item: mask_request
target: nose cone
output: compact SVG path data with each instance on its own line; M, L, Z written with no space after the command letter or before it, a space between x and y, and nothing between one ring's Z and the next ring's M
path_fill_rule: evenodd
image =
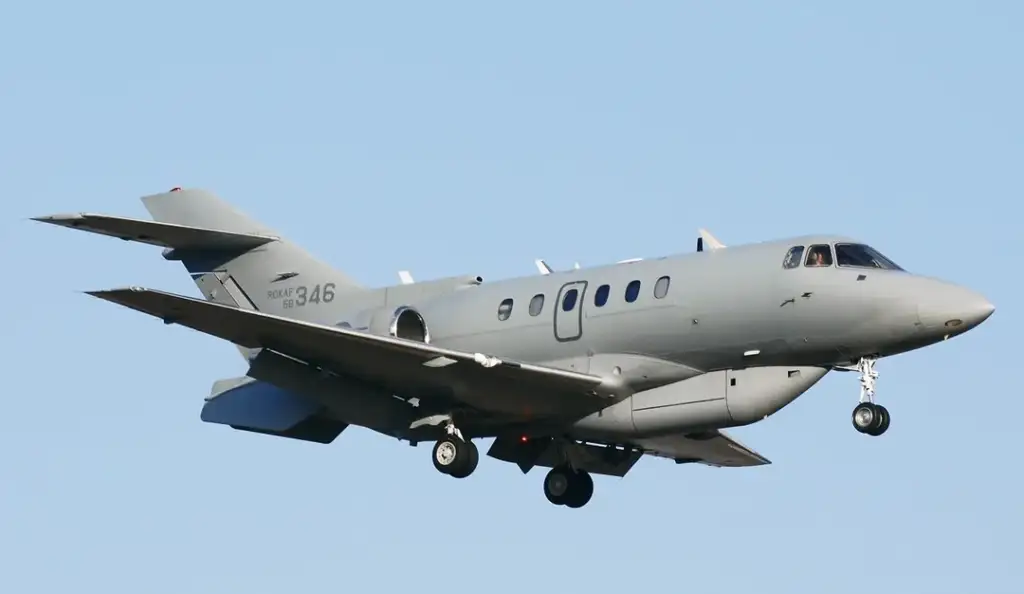
M927 331L940 331L946 334L959 333L978 326L994 313L995 307L983 296L971 290L953 285L942 285L935 288L918 302L918 317L921 324Z

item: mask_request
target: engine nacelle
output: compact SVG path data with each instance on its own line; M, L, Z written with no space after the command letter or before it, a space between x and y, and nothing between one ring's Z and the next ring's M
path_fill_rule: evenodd
M430 331L423 316L415 307L402 305L394 308L387 307L377 308L362 311L338 323L338 327L349 328L383 336L390 336L418 342L430 343Z
M827 369L819 367L759 367L739 370L726 370L707 373L688 379L637 393L618 403L579 421L574 425L573 433L582 438L608 439L617 437L638 438L724 428L750 424L777 412L808 390L827 373Z

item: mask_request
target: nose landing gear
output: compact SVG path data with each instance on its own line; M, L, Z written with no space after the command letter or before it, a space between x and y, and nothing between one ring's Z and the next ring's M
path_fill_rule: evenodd
M852 421L856 431L873 436L880 436L888 429L890 422L890 414L885 407L874 402L875 383L878 377L878 373L874 368L877 358L873 357L862 357L858 363L856 369L860 374L861 391L860 402L855 408L852 414Z

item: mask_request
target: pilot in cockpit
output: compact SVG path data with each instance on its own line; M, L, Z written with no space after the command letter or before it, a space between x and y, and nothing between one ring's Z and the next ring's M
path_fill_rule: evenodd
M831 254L828 246L813 246L809 251L808 257L806 262L806 266L811 267L826 267L831 265Z

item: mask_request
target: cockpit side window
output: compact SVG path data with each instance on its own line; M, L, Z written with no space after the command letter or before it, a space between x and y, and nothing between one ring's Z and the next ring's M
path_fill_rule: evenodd
M802 245L792 247L789 251L788 251L784 260L783 267L785 269L791 269L799 267L805 247Z
M805 266L810 267L831 267L833 263L832 253L829 245L812 245L808 250Z
M867 245L859 244L840 243L835 245L837 264L841 267L848 267L871 268L902 271L903 269L880 253Z

